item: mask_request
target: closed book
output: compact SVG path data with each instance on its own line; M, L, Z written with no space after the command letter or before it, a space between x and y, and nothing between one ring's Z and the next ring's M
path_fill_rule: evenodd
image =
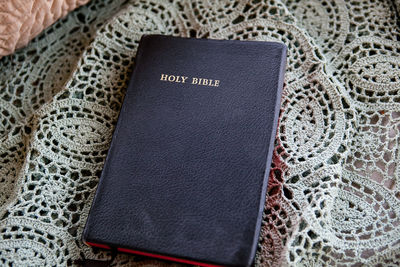
M256 253L278 118L286 59L286 46L275 42L200 39L153 35L144 35L140 42L133 71L83 234L83 241L89 245L180 262L205 266L248 266L252 264Z

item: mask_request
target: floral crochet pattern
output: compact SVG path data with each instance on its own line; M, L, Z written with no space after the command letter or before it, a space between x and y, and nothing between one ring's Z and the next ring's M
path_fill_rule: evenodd
M25 48L0 60L0 205L0 264L54 266L73 265L74 260L83 258L106 259L110 253L85 246L80 239L132 69L139 39L144 34L156 33L187 37L227 39L278 41L288 45L288 57L284 92L260 240L255 265L260 266L396 266L400 264L400 151L400 62L399 1L335 1L272 0L260 1L159 1L155 0L127 1L94 1L73 12L47 29ZM163 266L172 264L121 253L115 260L116 266Z

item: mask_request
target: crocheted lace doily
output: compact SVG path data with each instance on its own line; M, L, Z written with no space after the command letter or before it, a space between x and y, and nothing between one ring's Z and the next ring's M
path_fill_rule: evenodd
M271 40L283 42L289 47L285 88L260 242L256 260L256 266L320 266L325 265L348 266L396 266L400 264L400 65L399 2L381 1L344 1L340 0L284 1L219 1L215 5L205 1L109 1L94 1L70 14L50 27L27 47L0 60L0 265L65 266L80 258L107 259L109 253L87 247L80 240L82 231L103 164L133 64L139 38L145 33L157 33L181 36L234 39ZM117 266L164 265L167 263L127 255L117 255Z

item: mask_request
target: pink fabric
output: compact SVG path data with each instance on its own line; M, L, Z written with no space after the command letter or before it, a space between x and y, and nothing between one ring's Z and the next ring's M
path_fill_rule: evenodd
M0 57L13 53L17 49L26 45L43 30L60 18L65 16L70 11L90 1L88 0L0 0Z

